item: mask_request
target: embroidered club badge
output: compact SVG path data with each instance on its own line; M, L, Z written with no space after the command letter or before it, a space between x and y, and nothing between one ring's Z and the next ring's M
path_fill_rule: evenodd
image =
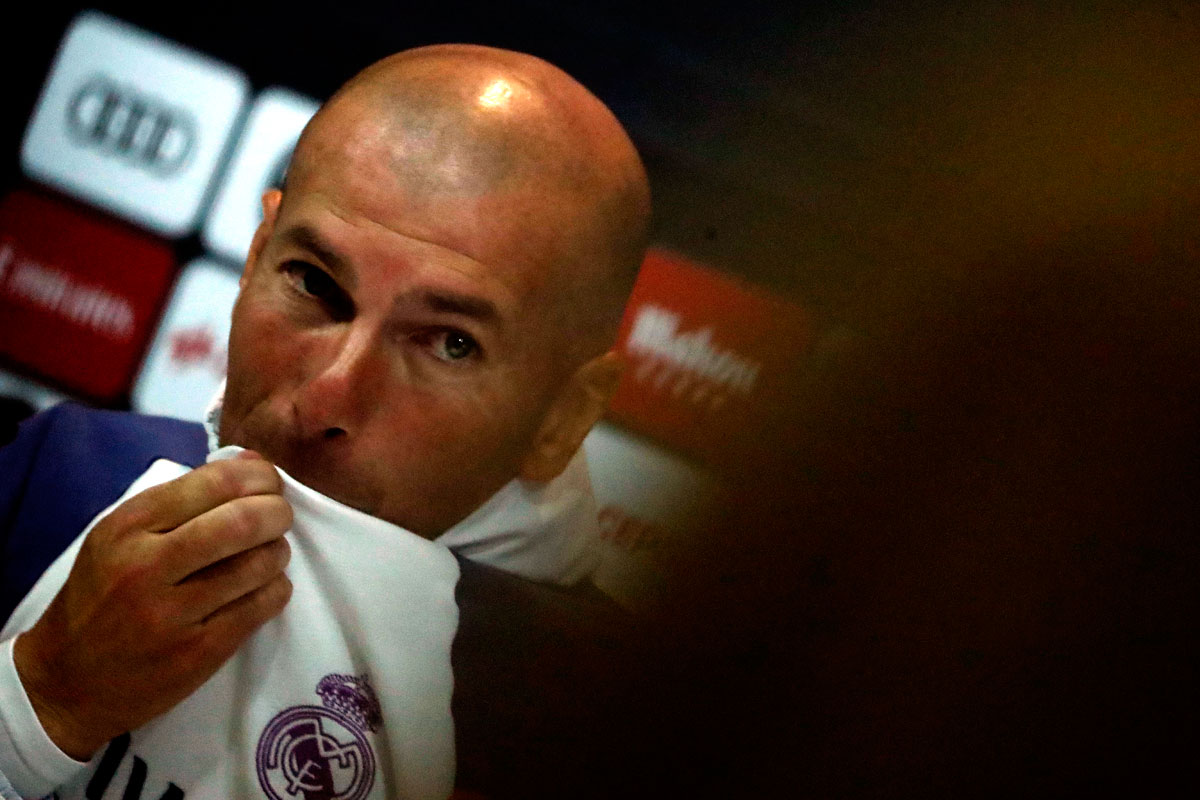
M382 715L378 701L365 676L330 674L321 679L316 688L324 706L307 705L293 706L277 714L265 728L259 740L256 757L258 777L265 795L273 800L363 800L371 789L375 775L375 756L365 734L382 726Z

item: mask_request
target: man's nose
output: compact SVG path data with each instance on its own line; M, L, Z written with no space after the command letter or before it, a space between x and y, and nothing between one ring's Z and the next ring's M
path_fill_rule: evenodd
M355 433L381 399L381 389L387 366L379 347L379 333L368 324L355 322L322 332L313 359L312 370L294 401L302 436L335 439Z

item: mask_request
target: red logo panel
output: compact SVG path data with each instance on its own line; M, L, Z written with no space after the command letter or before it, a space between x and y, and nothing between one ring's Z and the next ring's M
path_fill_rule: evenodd
M746 439L761 435L763 425L786 401L788 380L795 374L810 338L808 319L799 308L761 290L667 252L655 250L648 252L620 329L617 346L627 360L627 370L611 405L612 419L711 464L735 459L754 444Z
M168 246L54 200L25 191L15 191L0 202L0 353L82 394L104 401L114 401L126 393L173 275L174 258Z

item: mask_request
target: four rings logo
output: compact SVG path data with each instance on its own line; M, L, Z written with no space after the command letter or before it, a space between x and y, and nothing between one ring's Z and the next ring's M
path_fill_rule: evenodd
M87 146L95 147L140 167L162 175L169 175L178 171L185 165L195 148L197 134L194 118L186 110L165 104L128 86L119 85L102 76L95 76L82 85L72 98L67 110L67 127L73 138Z

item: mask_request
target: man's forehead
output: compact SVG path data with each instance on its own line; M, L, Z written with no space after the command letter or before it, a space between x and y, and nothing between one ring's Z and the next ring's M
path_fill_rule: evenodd
M534 193L519 191L500 191L474 195L442 194L413 192L407 182L395 180L390 170L374 165L359 169L329 170L287 187L285 209L287 218L304 220L319 231L331 227L326 236L337 236L338 222L363 231L375 231L378 241L404 241L424 243L439 251L449 251L499 274L510 275L508 282L534 285L542 281L546 272L561 262L562 232L569 223L565 213ZM322 214L330 214L336 219L322 223Z
M466 96L449 95L436 102L425 98L416 104L365 90L339 97L320 113L305 136L296 156L301 162L318 154L322 160L339 157L371 162L377 169L377 180L392 179L409 195L474 197L536 185L562 184L565 164L570 161L561 142L550 135L540 117L541 110L528 89L515 82L494 75L480 77Z
M406 293L415 287L431 299L427 306L438 307L438 297L454 298L454 303L440 303L446 309L455 306L480 319L505 320L527 318L532 306L543 301L548 272L525 252L501 236L499 243L478 232L487 228L460 209L443 209L428 205L406 212L403 204L385 205L382 211L327 192L288 186L288 197L276 228L276 236L285 247L296 248L315 257L351 289L360 287Z
M284 206L312 214L321 207L362 224L378 225L402 235L450 249L501 272L512 274L510 281L535 286L546 280L548 271L565 262L580 208L553 187L540 187L535 180L496 180L497 171L509 168L502 157L483 157L469 149L444 147L423 140L421 136L399 134L364 114L347 115L352 127L338 137L322 136L306 154L303 162L289 174Z

